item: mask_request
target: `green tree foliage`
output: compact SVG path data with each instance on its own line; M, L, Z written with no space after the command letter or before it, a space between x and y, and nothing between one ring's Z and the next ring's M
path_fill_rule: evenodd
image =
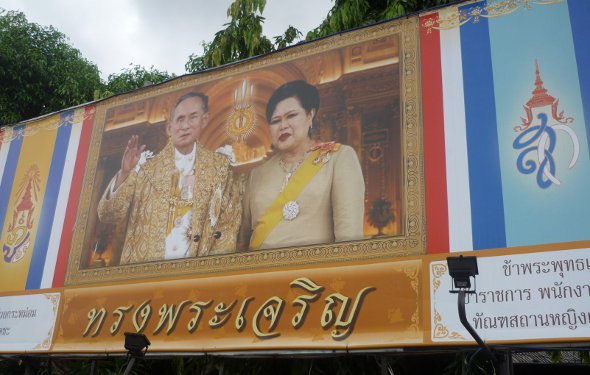
M207 44L203 44L204 52L202 57L191 55L185 67L188 71L196 71L195 68L208 68L222 65L249 57L270 52L272 49L272 42L262 34L262 25L265 19L261 15L266 4L266 0L235 0L230 6L227 11L227 15L230 19L230 22L225 24L226 28L216 33L212 42Z
M262 16L267 0L235 0L226 11L231 22L225 24L226 28L216 33L212 42L208 43L202 42L204 52L202 56L191 54L184 68L189 72L195 72L241 60L253 56L264 54L286 46L294 42L302 34L295 28L290 25L283 35L275 37L275 43L262 34L262 27L265 18Z
M189 59L185 65L185 70L188 72L197 72L205 70L214 66L206 65L204 55L190 54ZM205 53L210 50L211 42L207 43L203 41L201 44Z
M335 0L334 5L323 22L315 29L309 32L306 36L306 40L310 40L329 35L350 29L374 23L379 21L397 17L412 12L436 6L450 3L457 0Z
M285 48L296 40L302 36L301 32L293 26L289 26L287 30L283 34L272 38L275 39L274 48L277 49L281 49Z
M266 4L266 0L235 0L227 10L227 15L230 19L229 23L225 24L226 28L216 33L213 41L209 43L201 42L205 53L201 55L191 54L184 68L189 72L196 72L284 48L293 43L301 37L300 31L290 25L283 35L274 37L274 43L262 34L262 25L264 21L262 14ZM334 5L321 25L307 34L306 40L311 40L353 28L371 24L379 21L396 17L411 12L439 5L451 3L456 0L334 0Z
M128 67L117 74L110 74L104 87L95 92L95 99L103 98L120 93L129 92L147 85L159 83L175 77L176 76L165 71L160 71L152 66L149 70L140 65L130 64Z
M92 100L94 92L101 84L98 67L82 57L80 51L69 45L67 37L53 27L44 27L28 21L22 12L8 11L0 8L0 124L11 124Z

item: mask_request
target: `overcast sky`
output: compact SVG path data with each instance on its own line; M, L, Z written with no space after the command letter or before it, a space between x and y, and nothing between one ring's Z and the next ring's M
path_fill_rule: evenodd
M68 37L71 45L80 50L83 56L97 65L104 79L111 73L118 73L132 63L163 70L180 75L185 73L184 66L192 52L202 53L201 41L211 42L215 33L223 28L223 24L229 22L225 12L233 0L43 0L0 0L0 7L9 10L19 10L25 13L29 22L34 22L44 26L52 25ZM305 35L308 31L318 26L325 18L334 0L267 0L265 12L264 34L270 38L282 34L290 24L298 29Z

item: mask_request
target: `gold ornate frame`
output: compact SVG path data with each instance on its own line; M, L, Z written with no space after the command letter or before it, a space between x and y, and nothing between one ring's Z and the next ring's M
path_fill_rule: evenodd
M423 159L419 62L419 23L417 15L341 34L258 58L249 60L202 74L184 76L165 84L147 88L112 98L97 104L94 126L71 248L65 285L75 285L113 281L189 275L247 271L286 267L348 262L358 260L392 258L409 255L420 255L425 253L425 219ZM357 241L257 251L216 256L84 269L80 268L94 178L99 160L99 153L107 109L131 103L213 81L222 79L251 70L269 67L296 59L388 36L398 34L399 46L399 62L401 141L402 211L402 233L396 236L367 239Z

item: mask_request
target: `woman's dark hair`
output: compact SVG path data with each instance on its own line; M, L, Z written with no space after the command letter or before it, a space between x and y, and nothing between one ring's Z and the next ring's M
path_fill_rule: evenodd
M301 105L308 114L312 109L319 110L320 98L318 90L312 85L303 80L297 80L285 83L274 91L267 104L266 111L266 117L269 124L278 103L288 98L294 97L298 99Z

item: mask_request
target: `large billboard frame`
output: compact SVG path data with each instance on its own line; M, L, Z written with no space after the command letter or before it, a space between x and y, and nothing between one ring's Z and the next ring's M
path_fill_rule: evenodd
M164 84L111 98L97 105L95 120L84 180L71 248L65 285L77 285L110 281L165 277L192 274L210 274L257 269L281 268L286 266L326 264L356 260L382 258L391 258L408 255L420 255L425 253L425 213L422 145L421 112L419 69L419 27L417 17L396 20L334 36L311 43L293 47L286 50L198 74L184 76ZM87 267L84 249L92 245L88 238L89 223L92 216L92 199L96 200L94 181L101 156L100 151L109 109L149 100L153 96L185 92L191 88L234 77L247 77L248 72L274 67L300 59L385 38L395 36L398 41L399 111L401 160L396 161L401 171L401 181L394 182L400 186L401 206L400 231L392 236L375 236L356 241L243 252L222 255L99 267Z

